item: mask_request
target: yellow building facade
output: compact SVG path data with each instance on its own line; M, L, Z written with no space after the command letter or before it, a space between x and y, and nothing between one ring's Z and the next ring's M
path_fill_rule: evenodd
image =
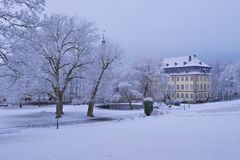
M190 103L194 103L207 101L209 97L210 83L209 76L211 68L211 67L203 63L194 55L194 56L188 56L172 58L164 59L164 69L165 73L169 74L168 91L168 95L170 99L176 99L182 101L184 101Z

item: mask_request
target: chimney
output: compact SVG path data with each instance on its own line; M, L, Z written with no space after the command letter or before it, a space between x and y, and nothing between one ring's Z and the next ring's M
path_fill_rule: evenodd
M189 62L193 59L191 58L193 57L189 56Z

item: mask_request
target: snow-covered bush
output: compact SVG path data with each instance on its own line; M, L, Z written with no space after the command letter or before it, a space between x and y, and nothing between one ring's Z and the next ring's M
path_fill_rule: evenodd
M149 97L147 99L146 97L143 101L144 105L144 111L147 116L150 116L153 111L153 99Z

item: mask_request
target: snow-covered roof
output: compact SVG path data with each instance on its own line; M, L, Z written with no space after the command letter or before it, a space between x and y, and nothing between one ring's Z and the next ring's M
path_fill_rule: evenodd
M182 75L180 76L185 75L187 75L185 76L190 75L206 75L206 73L204 72L199 72L195 71L195 72L181 73L183 72L179 73L170 73L171 76L175 75L173 76L177 76ZM207 73L210 74L212 73Z
M180 57L168 58L163 59L163 64L164 66L162 67L167 68L171 68L186 67L190 67L194 66L201 67L210 67L210 66L204 63L195 56L197 55L192 55L190 56L184 56Z

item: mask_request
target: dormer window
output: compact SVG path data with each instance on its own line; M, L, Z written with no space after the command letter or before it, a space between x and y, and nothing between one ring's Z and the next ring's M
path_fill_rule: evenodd
M175 62L175 66L177 66L179 64Z
M202 65L202 62L199 62L200 65Z
M166 64L166 66L169 66L169 64Z
M206 67L205 69L204 67L203 72L206 73L207 71Z
M187 63L188 62L183 62L183 65L186 65Z

